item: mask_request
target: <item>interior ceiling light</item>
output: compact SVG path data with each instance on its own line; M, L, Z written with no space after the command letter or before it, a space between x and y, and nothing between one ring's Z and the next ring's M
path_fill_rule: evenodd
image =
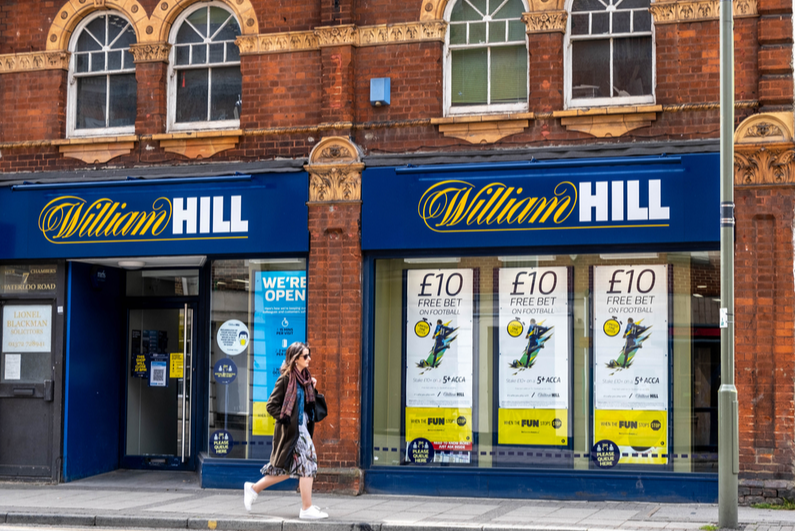
M118 262L119 266L126 269L138 269L146 265L145 261L135 260L122 260Z

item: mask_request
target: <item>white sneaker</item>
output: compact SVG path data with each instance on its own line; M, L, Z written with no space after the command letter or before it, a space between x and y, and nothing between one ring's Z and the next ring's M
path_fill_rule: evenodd
M309 508L305 510L301 508L299 515L299 519L310 519L314 520L328 518L328 514L320 510L319 507L313 505Z
M244 505L247 511L251 511L252 503L258 498L258 494L253 490L253 483L249 482L244 482Z

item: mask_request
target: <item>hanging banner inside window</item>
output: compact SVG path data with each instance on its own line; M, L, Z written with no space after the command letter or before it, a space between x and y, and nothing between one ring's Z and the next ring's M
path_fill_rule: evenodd
M52 305L7 305L3 307L2 342L2 352L51 352L52 323Z
M570 348L569 327L568 270L564 267L544 268L501 268L499 274L499 407L509 409L568 409L569 381L569 352Z
M406 408L471 408L473 391L473 269L435 269L431 270L408 270L407 275L406 345Z
M668 265L613 266L595 266L594 271L594 440L606 439L618 443L621 453L620 463L667 463L667 427L669 355L668 350Z
M255 309L253 346L254 356L252 410L253 415L252 436L272 436L274 429L274 419L268 415L265 406L276 381L280 374L279 369L283 363L288 346L295 341L305 342L306 334L306 271L257 271L254 276L255 284Z

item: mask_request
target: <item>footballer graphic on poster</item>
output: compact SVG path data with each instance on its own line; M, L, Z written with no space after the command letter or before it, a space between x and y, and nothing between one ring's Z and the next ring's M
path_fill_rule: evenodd
M569 328L568 271L566 267L533 268L500 268L499 273L499 408L504 409L533 409L537 408L564 410L568 408L569 370Z
M406 407L451 407L468 408L472 406L473 367L472 329L473 325L473 269L437 269L431 270L407 270L406 347Z

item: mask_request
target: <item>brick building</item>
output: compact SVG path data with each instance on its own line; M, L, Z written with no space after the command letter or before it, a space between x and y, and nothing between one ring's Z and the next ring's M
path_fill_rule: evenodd
M274 421L263 410L287 343L305 338L313 348L313 366L332 410L317 432L321 487L350 492L716 501L717 497L718 296L719 34L718 0L426 0L395 2L380 0L76 0L29 2L6 0L0 4L0 303L4 316L0 396L0 476L67 481L119 468L198 470L204 486L236 487L255 475L269 454ZM741 499L793 497L793 215L793 147L792 5L778 0L735 0L736 377L740 403Z

